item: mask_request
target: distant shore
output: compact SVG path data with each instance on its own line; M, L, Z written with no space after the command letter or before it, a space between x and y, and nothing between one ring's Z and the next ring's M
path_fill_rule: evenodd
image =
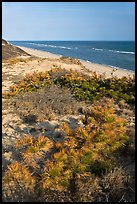
M136 74L135 73L134 71L130 71L125 69L118 68L114 68L106 65L97 64L95 63L89 62L79 59L81 62L85 67L85 68L91 70L89 71L94 71L98 73L99 74L104 74L106 78L112 77L112 71L114 71L113 74L113 76L116 76L120 78L124 76L130 76L128 75L132 76ZM59 59L62 55L59 55L51 53L46 51L42 51L34 49L21 46L15 46L18 47L30 54L38 57L45 58Z

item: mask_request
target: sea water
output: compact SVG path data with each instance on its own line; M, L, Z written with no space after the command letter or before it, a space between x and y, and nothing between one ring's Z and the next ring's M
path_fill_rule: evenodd
M135 71L135 42L133 41L9 41L12 45L22 46L26 47L43 51L47 51L52 53L61 55L80 59L95 63L106 65L113 67L116 67L132 71Z

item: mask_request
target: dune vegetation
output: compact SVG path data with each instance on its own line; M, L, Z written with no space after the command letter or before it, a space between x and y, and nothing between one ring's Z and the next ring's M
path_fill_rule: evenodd
M25 135L15 142L15 148L18 154L18 161L11 162L7 167L3 175L3 196L6 201L10 200L21 202L29 201L46 202L103 202L114 202L131 201L129 189L135 180L124 167L127 160L127 153L129 160L134 160L134 152L135 154L133 134L129 133L130 126L129 123L128 110L134 117L135 101L135 77L110 78L106 78L94 72L90 75L71 70L67 70L60 68L56 68L45 72L36 72L27 75L21 80L10 87L9 91L3 93L2 97L8 99L7 106L12 106L15 112L21 117L24 122L32 124L42 121L56 119L67 114L81 116L80 123L78 123L76 128L72 129L67 122L62 122L59 127L59 140L53 139L52 135L46 135L46 130L41 132L35 138L32 134Z

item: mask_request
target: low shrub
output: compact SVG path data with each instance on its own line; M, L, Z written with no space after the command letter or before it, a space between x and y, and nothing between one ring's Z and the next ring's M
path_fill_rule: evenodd
M98 202L100 201L101 203L102 199L102 189L99 182L99 178L95 177L95 176L88 173L78 176L77 181L76 179L76 184L77 188L76 195L79 202L94 202L98 201ZM101 196L101 200L99 200L100 198Z
M27 74L24 79L20 80L14 85L10 86L10 90L7 92L3 93L3 97L8 98L12 96L14 96L20 93L24 93L29 92L37 91L37 89L39 89L46 86L46 87L50 87L52 85L52 81L51 83L49 75L47 72L35 72L31 75L32 74Z
M101 177L95 177L94 175L88 174L83 175L78 177L76 182L77 188L77 195L79 202L121 202L125 201L128 202L129 200L128 196L127 195L125 195L127 191L129 186L131 185L131 180L129 176L124 170L122 167L115 167L113 170L109 171L104 175Z
M103 190L106 195L109 195L108 201L115 202L117 201L118 203L122 197L124 193L125 189L127 189L127 186L129 186L131 182L131 180L130 178L122 167L115 167L114 169L109 172L105 175L104 176L100 182L101 185Z
M86 175L92 175L101 177L105 174L111 170L113 170L116 164L115 159L113 153L117 150L124 147L128 140L125 129L125 120L116 116L113 111L110 101L103 107L97 104L90 110L89 116L88 114L89 119L85 124L85 126L80 126L74 130L71 130L66 123L62 123L61 128L65 135L63 140L59 142L54 141L50 141L46 136L37 136L39 137L26 136L16 142L16 147L20 150L22 159L18 165L25 169L27 167L26 174L22 174L22 172L18 166L16 173L11 167L14 163L9 165L7 170L4 175L4 179L5 183L11 185L12 181L17 188L18 179L20 179L17 174L24 176L22 180L23 184L30 188L33 183L33 188L40 193L52 192L52 193L56 191L62 193L70 194L69 198L73 201L79 199L83 201L90 198L94 202L96 195L98 195L101 189L99 185L97 180L92 180L92 176L87 185L90 191L89 195L84 195L81 190L81 198L77 195L78 188L77 179ZM36 182L27 183L29 181L33 180ZM109 158L109 162L106 162L108 158ZM10 174L10 178L6 177ZM110 120L111 117L114 120ZM13 179L15 176L16 180ZM32 176L32 178L28 177ZM76 197L74 196L76 193Z
M59 58L61 59L60 60L68 64L73 64L82 65L82 64L79 59L69 57L63 56Z
M113 78L106 79L101 76L100 76L95 73L94 72L90 78L90 79L85 78L85 76L77 76L75 72L71 72L70 74L67 74L58 79L54 82L62 87L66 87L69 88L76 97L76 98L80 100L84 100L93 102L99 100L103 97L105 96L106 97L113 98L117 101L119 101L123 100L127 103L133 105L135 102L135 78L128 77L116 78L117 77Z
M69 90L65 89L61 89L60 87L54 86L48 87L50 88L45 87L36 92L21 94L19 94L11 100L10 105L11 106L13 106L14 111L19 114L22 118L24 122L28 122L29 123L39 121L43 121L47 119L49 120L53 119L57 116L71 114L78 114L79 111L78 111L80 107L84 106L84 103L77 102L72 96Z
M70 89L70 90L75 97L79 100L83 100L92 102L100 100L103 96L115 99L118 102L122 100L131 105L134 105L135 101L135 77L126 77L118 78L114 77L112 78L106 79L101 75L97 75L97 73L93 72L91 76L84 74L80 72L71 70L69 71L66 70L61 68L55 68L45 72L34 72L34 74L30 75L26 75L24 79L19 81L18 83L10 87L10 91L8 92L3 93L3 97L7 97L14 96L21 92L21 93L28 92L36 91L41 88L44 87L49 87L52 85L56 85Z

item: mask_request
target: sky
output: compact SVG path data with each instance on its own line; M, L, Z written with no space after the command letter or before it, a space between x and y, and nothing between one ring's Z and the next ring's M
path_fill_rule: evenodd
M2 2L2 38L6 40L63 40L80 40L107 41L116 40L120 41L135 40L135 2Z

